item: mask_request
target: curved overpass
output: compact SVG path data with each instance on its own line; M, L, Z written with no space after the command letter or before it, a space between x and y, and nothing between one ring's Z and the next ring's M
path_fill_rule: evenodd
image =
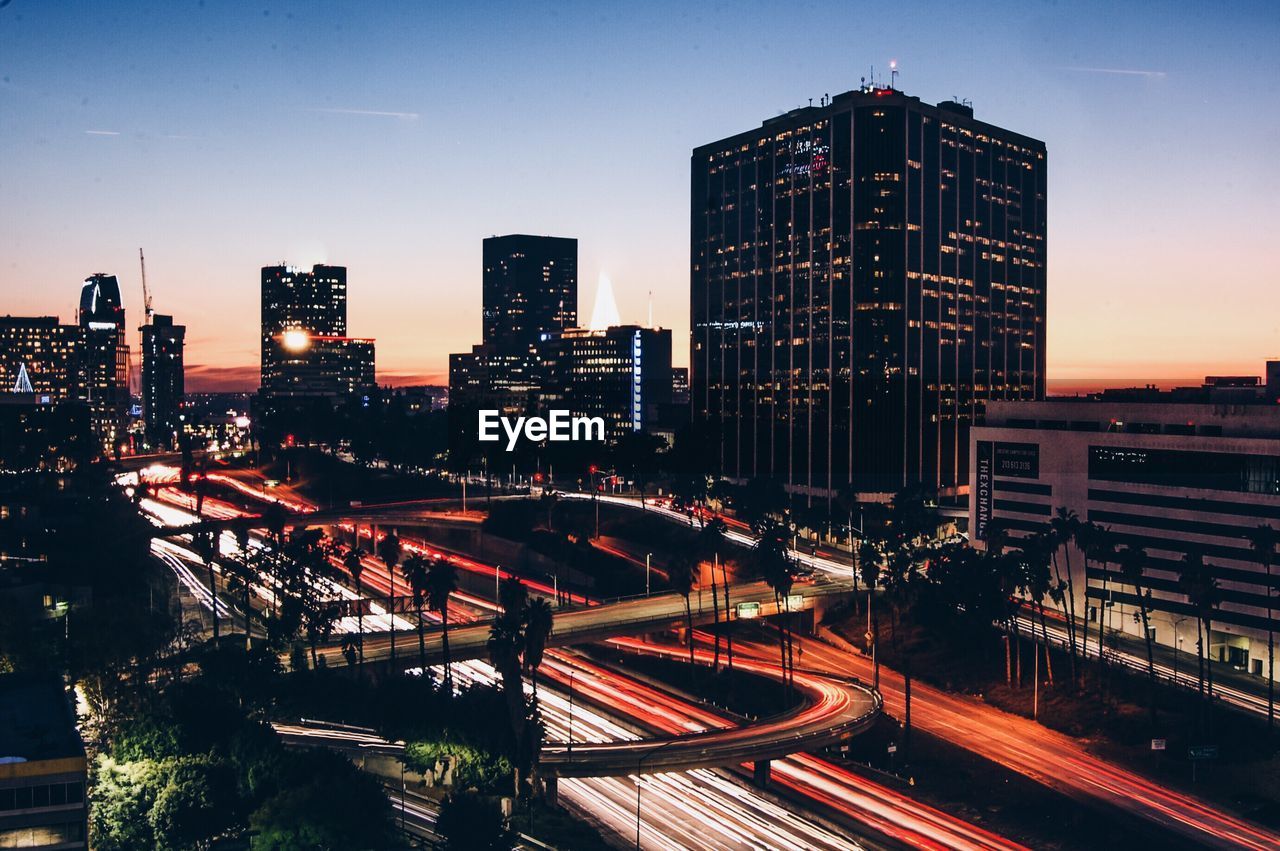
M834 744L868 729L875 721L883 707L879 692L854 680L797 669L793 680L804 699L800 706L775 716L738 726L676 736L589 743L545 742L539 759L542 768L562 777L619 776L726 766L769 760ZM648 644L635 639L617 639L610 643L628 651L687 659L687 648ZM781 666L741 657L735 659L735 668L780 680ZM701 648L695 652L699 664L710 665L713 654Z

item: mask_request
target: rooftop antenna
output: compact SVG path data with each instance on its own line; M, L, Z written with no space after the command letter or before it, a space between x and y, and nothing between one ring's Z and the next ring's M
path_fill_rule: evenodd
M891 78L891 84L890 88L896 90L896 78L898 73L896 60L890 60Z
M653 320L653 311L652 290L650 290L648 294L648 327L652 329L654 327Z

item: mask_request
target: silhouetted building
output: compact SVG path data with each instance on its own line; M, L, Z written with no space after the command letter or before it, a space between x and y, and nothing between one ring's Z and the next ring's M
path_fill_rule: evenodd
M483 241L483 343L510 348L531 348L546 334L575 326L577 322L577 239L515 234L488 238Z
M1268 401L1272 403L1280 404L1280 360L1267 360L1265 368L1266 372L1265 379L1265 390Z
M310 273L286 266L263 267L261 280L261 394L267 398L338 397L367 393L376 386L373 340L347 337L347 271L345 267L317 265Z
M155 314L152 323L141 328L142 348L142 388L143 414L148 441L154 446L170 448L175 445L176 437L183 427L180 415L185 393L184 366L184 348L185 326L173 324L172 316Z
M775 477L792 490L830 497L847 485L862 493L887 494L916 481L948 493L967 483L968 430L987 399L1041 399L1045 380L1046 153L1044 143L974 119L972 107L951 101L932 106L892 89L868 87L766 120L761 127L697 148L692 153L691 244L691 389L693 418L719 435L718 471L731 478Z
M534 396L542 385L538 347L551 336L577 324L577 239L516 234L486 238L483 243L482 312L482 342L468 353L451 354L449 395L452 406L495 408L510 413L523 413L535 403Z
M1280 607L1250 537L1262 523L1280 531L1280 405L1184 401L1175 392L1132 401L1068 398L1031 402L993 401L987 405L984 420L972 429L969 507L969 537L981 548L1000 538L1003 546L1017 548L1025 538L1048 529L1060 509L1107 529L1107 542L1118 549L1093 549L1087 561L1080 547L1086 538L1067 542L1070 557L1059 562L1073 576L1074 612L1097 634L1097 624L1138 636L1142 634L1138 593L1149 594L1148 621L1155 642L1195 653L1197 613L1179 582L1188 555L1202 557L1221 589L1206 646L1206 655L1259 676L1266 676L1268 608L1275 620ZM1125 548L1142 548L1143 586L1136 589L1120 570Z
M671 335L670 329L654 329L631 325L598 330L571 328L552 336L542 346L544 376L541 407L568 410L572 415L604 418L606 441L615 441L630 433L651 431L658 426L672 398Z
M83 398L89 403L94 432L108 452L115 451L124 439L131 397L129 384L130 370L130 357L122 298L116 277L99 273L88 277L82 285L78 320L83 336L80 364Z
M87 761L68 695L59 677L22 674L0 674L0 848L87 849L87 808L86 801Z

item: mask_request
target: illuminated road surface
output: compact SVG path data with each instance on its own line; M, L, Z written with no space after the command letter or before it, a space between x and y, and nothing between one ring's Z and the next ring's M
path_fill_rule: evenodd
M611 778L564 779L559 782L559 802L574 814L596 824L625 844L634 843L636 835L637 780L640 793L640 841L643 849L825 849L857 849L866 847L825 827L735 779L710 769L687 772ZM366 732L297 725L281 725L276 728L293 744L309 740L350 750L368 747L395 754L401 748ZM579 703L572 707L572 725L577 742L637 739L637 734L611 718ZM552 688L539 689L540 706L549 737L568 737L570 710L567 696ZM496 674L488 664L475 660L453 666L457 684L494 682Z

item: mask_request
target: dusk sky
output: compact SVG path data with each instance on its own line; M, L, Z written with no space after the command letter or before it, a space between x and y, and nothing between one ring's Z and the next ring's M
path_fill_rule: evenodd
M71 321L81 280L96 271L119 275L133 327L142 319L137 250L143 246L156 310L188 326L188 388L257 387L259 267L328 262L349 267L351 334L375 337L381 382L443 381L448 354L480 341L481 238L510 231L575 237L580 241L580 313L589 317L599 274L610 275L624 321L644 321L651 289L655 322L675 329L678 364L688 363L689 151L819 97L856 88L872 66L887 79L889 60L899 63L898 87L931 103L955 96L972 100L977 118L1041 139L1049 150L1049 378L1056 379L1183 378L1218 372L1260 373L1263 358L1280 355L1280 11L1275 3L1009 3L499 3L0 2L0 314L57 314Z

